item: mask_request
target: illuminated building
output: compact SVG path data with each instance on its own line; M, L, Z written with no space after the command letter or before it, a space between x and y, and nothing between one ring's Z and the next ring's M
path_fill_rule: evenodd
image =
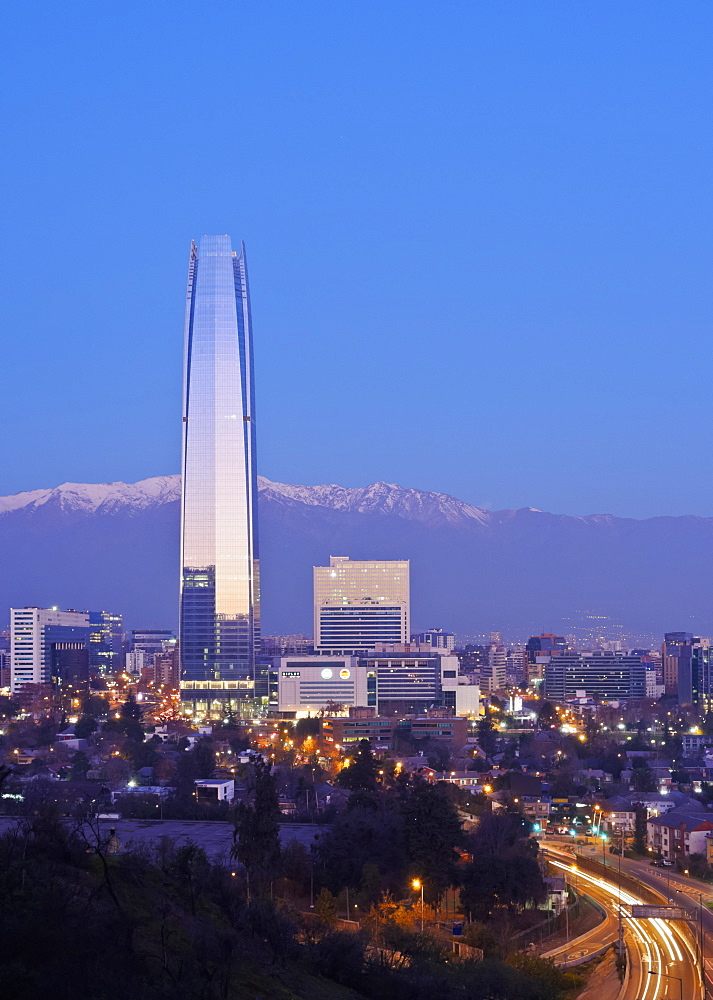
M11 689L14 694L29 685L51 685L56 690L67 685L84 686L88 677L90 624L88 612L62 611L55 608L45 609L29 607L10 610L11 634Z
M93 671L105 674L111 674L121 670L122 666L123 621L122 615L103 611L89 613L90 634L89 639L89 666Z
M221 711L228 704L238 712L254 695L255 658L260 636L254 388L251 322L245 248L233 252L230 236L203 236L190 250L185 322L181 532L180 630L181 690L185 706L200 713Z
M314 633L316 651L337 654L356 653L372 649L379 643L404 643L408 642L410 601L409 586L409 561L352 561L347 557L331 556L329 567L314 567Z

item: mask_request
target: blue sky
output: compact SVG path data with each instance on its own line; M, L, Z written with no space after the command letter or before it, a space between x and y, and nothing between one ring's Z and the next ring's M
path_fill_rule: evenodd
M446 492L492 508L531 506L568 513L713 515L710 396L713 249L711 219L712 5L701 2L517 2L408 2L113 0L6 5L0 48L4 191L0 494L76 481L133 480L179 470L182 312L189 241L204 232L228 232L247 241L256 345L260 472L285 482L360 485L379 480Z

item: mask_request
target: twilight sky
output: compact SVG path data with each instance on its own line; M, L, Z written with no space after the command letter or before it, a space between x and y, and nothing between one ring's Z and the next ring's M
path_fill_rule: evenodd
M0 382L0 494L76 481L133 480L178 471L183 307L189 241L203 233L228 233L247 242L255 337L260 472L282 482L362 485L378 480L445 492L491 508L534 506L563 513L713 514L711 443L712 193L713 5L700 0L575 3L570 0L366 0L336 3L332 0L101 0L27 0L4 8L0 48L4 264Z

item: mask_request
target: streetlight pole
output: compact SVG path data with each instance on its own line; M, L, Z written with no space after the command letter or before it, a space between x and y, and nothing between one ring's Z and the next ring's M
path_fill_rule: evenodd
M412 884L413 888L417 890L420 889L421 893L421 932L423 935L424 929L424 884L422 880L418 879L413 879Z
M703 912L702 893L699 892L699 943L702 979L704 1000L708 995L706 979L705 941L703 923Z
M680 1000L683 1000L683 982L682 978L666 974L659 971L653 970L649 970L648 975L659 975L665 978L673 979L679 981Z
M618 893L619 897L618 916L618 945L619 955L623 956L623 934L622 911L622 879L621 866L623 851L624 836L622 827L620 834L620 846L618 864Z

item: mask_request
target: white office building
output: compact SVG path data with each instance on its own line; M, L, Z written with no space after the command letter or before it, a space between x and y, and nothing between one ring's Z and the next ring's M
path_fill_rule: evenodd
M406 644L409 637L410 602L409 581L409 561L354 561L342 556L331 556L329 567L314 567L314 627L315 647L320 653L345 654L364 652L381 643Z
M323 710L334 710L334 706L350 707L367 706L367 667L360 664L355 656L327 656L311 657L283 657L275 659L277 678L277 707L280 712L304 714L314 714Z
M44 609L32 607L10 609L11 641L10 663L11 669L11 690L14 694L27 685L48 684L52 682L53 656L60 650L88 647L89 635L89 614L85 612L61 611L56 608Z

